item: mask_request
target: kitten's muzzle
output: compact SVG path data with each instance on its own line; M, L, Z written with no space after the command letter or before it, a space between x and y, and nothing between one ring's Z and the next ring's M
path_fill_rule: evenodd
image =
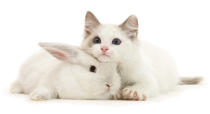
M101 51L104 53L105 53L110 49L106 46L102 46L104 47L101 47Z

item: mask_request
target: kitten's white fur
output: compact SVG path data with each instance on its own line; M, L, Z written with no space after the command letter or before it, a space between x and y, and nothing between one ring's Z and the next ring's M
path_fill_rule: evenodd
M116 70L116 64L110 63L100 63L95 59L77 47L60 44L48 43L42 43L39 45L45 49L35 54L28 59L22 66L20 71L20 75L16 82L12 85L11 90L14 93L21 93L30 94L31 100L45 100L60 97L58 98L71 99L110 99L112 95L115 95L118 91L120 87L120 78ZM92 65L96 66L96 73L90 72L88 68ZM110 88L107 88L106 84L110 84Z
M81 47L99 60L103 62L117 62L119 66L119 70L122 80L122 87L124 88L122 91L122 99L139 100L145 100L146 97L151 97L156 95L162 92L166 92L170 90L175 88L179 81L177 69L174 60L170 57L168 53L158 47L144 41L139 41L137 37L138 29L138 22L136 16L132 15L126 21L120 25L114 25L100 24L96 17L90 12L87 12L86 17L85 33L85 37L83 40ZM109 49L106 54L109 56L101 56L101 47L106 45ZM119 45L113 45L112 42L113 38L119 38L123 42ZM97 36L101 39L101 44L92 44L92 39Z

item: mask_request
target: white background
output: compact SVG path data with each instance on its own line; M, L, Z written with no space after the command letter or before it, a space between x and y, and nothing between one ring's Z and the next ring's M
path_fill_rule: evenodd
M210 96L209 78L210 74L210 5L209 0L123 0L77 0L73 1L67 0L11 0L1 0L0 3L0 106L0 113L3 114L11 113L32 114L44 113L67 114L81 113L100 114L122 113L143 114L147 113L188 114L209 114ZM181 75L186 76L201 76L205 77L203 85L194 86L181 86L176 90L166 95L162 95L144 102L118 101L84 101L62 100L55 100L39 102L34 102L29 100L28 96L10 94L8 90L11 83L15 80L18 75L18 70L21 63L30 55L39 48L36 43L43 41L52 42L61 42L76 45L80 45L82 38L84 23L84 17L87 10L91 11L98 17L101 22L119 24L126 19L129 15L134 14L138 17L140 26L139 33L139 38L145 40L152 42L170 52L176 60Z

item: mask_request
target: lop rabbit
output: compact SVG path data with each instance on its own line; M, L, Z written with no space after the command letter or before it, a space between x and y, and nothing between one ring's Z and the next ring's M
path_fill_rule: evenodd
M55 98L70 99L99 99L103 100L112 98L112 96L116 95L120 88L121 83L120 78L117 72L116 64L112 63L101 63L91 56L86 53L78 47L55 43L40 43L39 45L45 50L43 50L31 56L22 66L20 70L20 75L18 79L14 83L11 87L11 93L20 93L29 94L32 100L46 100Z

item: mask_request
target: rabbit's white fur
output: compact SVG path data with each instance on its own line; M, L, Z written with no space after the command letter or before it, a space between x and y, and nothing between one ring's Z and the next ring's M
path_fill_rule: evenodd
M116 70L116 64L110 63L101 63L89 55L87 54L77 47L51 43L52 44L46 43L42 43L39 45L45 49L35 54L28 59L25 64L22 65L19 78L15 81L10 90L15 93L21 93L30 94L31 99L36 100L43 100L55 98L72 99L109 99L119 91L120 85L120 78ZM89 66L93 65L97 68L95 73L89 71ZM110 88L107 87L107 84L109 84Z

